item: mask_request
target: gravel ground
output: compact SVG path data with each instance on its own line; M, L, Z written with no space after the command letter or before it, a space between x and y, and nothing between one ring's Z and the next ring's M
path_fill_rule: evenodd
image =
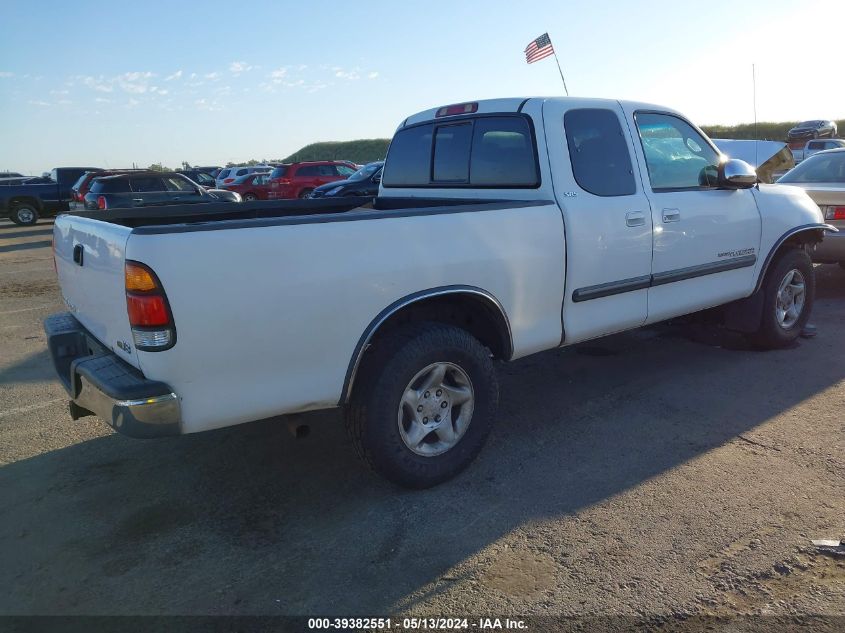
M50 254L50 223L22 229L0 219L0 587L0 614L219 614L608 615L638 616L667 631L690 615L770 614L803 618L845 613L845 561L815 552L811 538L845 538L845 335L845 270L818 266L817 337L776 353L751 351L740 339L698 322L663 325L529 358L500 367L502 400L498 423L482 455L464 475L431 491L407 492L379 480L357 463L335 410L302 417L313 429L308 439L293 439L281 418L198 435L154 441L133 440L114 434L95 418L70 421L65 395L51 369L40 321L62 307ZM836 626L824 619L813 628Z

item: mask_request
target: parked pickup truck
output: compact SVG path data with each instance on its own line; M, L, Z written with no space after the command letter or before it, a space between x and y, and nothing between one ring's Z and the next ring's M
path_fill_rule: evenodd
M25 182L21 184L0 187L0 217L8 217L15 223L21 225L35 225L40 216L52 215L69 209L69 203L73 198L72 187L85 171L100 171L100 168L88 167L63 167L53 169L49 175L49 181L46 177L35 182Z
M743 332L760 348L786 347L800 334L812 310L816 282L808 253L828 229L816 204L798 187L757 185L754 171L742 161L726 160L697 127L673 110L646 104L579 98L493 99L432 109L409 117L398 129L389 148L378 197L255 202L235 212L232 205L189 205L60 215L54 226L54 250L61 290L69 311L47 318L45 328L55 369L70 395L72 418L97 414L119 432L140 438L192 433L295 412L341 407L355 448L378 473L406 487L427 487L448 479L466 467L482 447L496 413L498 390L494 360L507 361L721 305L728 328Z
M833 149L837 149L845 147L845 139L818 139L809 141L805 144L803 148L797 149L791 149L793 158L796 165L810 156L818 152Z

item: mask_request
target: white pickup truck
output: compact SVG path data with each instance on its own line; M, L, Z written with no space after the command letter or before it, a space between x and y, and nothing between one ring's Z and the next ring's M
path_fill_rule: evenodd
M746 333L760 347L782 347L797 337L811 313L815 277L808 252L830 229L814 202L799 188L759 185L748 164L725 159L701 131L676 111L647 104L578 98L490 99L438 108L407 117L392 138L378 198L249 203L242 205L194 205L65 214L55 222L54 249L60 286L69 311L46 319L45 328L56 371L70 394L72 418L96 414L118 431L137 438L187 434L284 414L342 406L355 447L378 473L406 487L427 487L456 475L477 455L493 423L499 393L494 364L724 304L727 326Z

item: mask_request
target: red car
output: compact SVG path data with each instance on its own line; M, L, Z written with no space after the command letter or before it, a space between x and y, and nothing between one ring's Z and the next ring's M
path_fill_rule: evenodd
M269 177L270 185L269 199L307 198L316 187L332 182L346 179L358 170L356 165L347 161L314 161L312 162L301 162L278 166L271 172Z
M239 193L244 201L263 200L267 200L271 189L269 182L270 178L267 173L254 173L236 178L233 182L221 185L219 188Z

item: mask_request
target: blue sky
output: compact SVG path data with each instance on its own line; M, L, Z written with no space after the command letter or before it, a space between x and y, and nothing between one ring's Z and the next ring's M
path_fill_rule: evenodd
M184 160L197 164L284 157L309 142L390 136L398 123L413 112L444 104L489 97L562 94L562 88L553 57L527 66L522 51L528 42L546 30L551 34L572 95L636 99L677 107L700 124L745 122L752 119L751 63L756 64L758 119L845 118L845 82L841 81L842 38L821 34L845 19L845 4L839 0L798 1L768 0L689 2L628 1L511 2L372 1L364 3L320 2L117 2L45 0L15 3L3 0L0 28L0 168L36 173L61 165L122 166L160 162L172 167Z

